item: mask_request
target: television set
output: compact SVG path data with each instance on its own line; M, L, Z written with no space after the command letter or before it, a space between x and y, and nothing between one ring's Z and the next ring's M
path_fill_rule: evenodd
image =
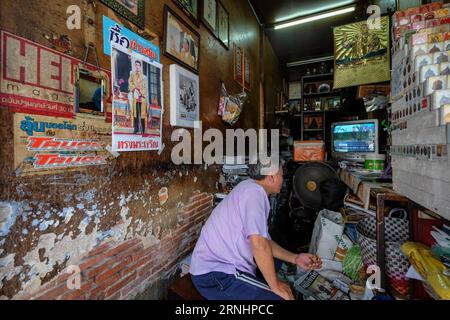
M379 124L377 119L370 119L368 120L350 121L333 123L331 128L332 132L332 157L337 160L346 160L360 162L364 162L367 155L379 154Z

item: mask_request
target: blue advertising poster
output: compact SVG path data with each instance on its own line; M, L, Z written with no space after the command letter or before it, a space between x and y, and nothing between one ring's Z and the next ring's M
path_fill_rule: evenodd
M159 47L148 41L139 36L128 29L119 24L115 21L103 15L103 28L104 50L104 54L111 56L111 44L116 44L126 49L130 49L143 55L147 57L152 61L160 62L160 56Z

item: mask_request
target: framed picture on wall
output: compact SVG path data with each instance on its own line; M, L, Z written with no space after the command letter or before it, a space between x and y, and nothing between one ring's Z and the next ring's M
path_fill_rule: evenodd
M198 128L199 124L200 114L199 83L199 76L175 64L170 65L170 122L172 126L186 127L193 128Z
M250 59L249 55L247 51L244 51L243 67L244 73L244 88L249 91L251 90L251 70Z
M195 31L172 10L166 5L164 12L164 38L163 51L165 55L181 64L192 71L198 73L200 45L200 35Z
M234 80L240 84L242 87L243 71L242 65L243 57L243 50L234 43L233 42L234 60Z
M220 41L225 47L227 49L229 49L229 14L228 12L220 1L217 1L217 17L218 21L217 32L217 36Z
M217 1L215 0L202 0L202 2L201 19L205 26L210 30L212 34L216 36L217 32Z
M177 4L190 19L198 26L199 24L199 1L201 0L173 0L173 2Z
M101 0L101 2L105 4L112 9L121 15L134 24L143 29L145 26L145 0Z

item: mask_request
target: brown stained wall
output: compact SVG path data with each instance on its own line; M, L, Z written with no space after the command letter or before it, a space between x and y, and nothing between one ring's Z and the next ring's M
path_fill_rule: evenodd
M52 281L70 264L80 263L90 251L105 240L111 239L120 244L127 239L139 238L146 247L152 247L162 239L172 236L184 224L180 214L190 202L190 198L195 190L210 193L215 193L219 169L214 167L192 166L175 166L170 162L171 142L169 87L169 64L176 63L164 56L161 49L161 61L164 66L164 95L165 109L163 133L166 148L160 156L154 151L123 153L106 167L89 169L83 172L31 177L17 177L13 162L13 140L12 115L7 109L0 107L0 205L0 219L2 212L8 214L9 231L4 237L0 236L0 298L22 297L38 290L40 286ZM48 46L42 34L49 34L53 31L69 35L73 43L73 56L83 60L84 53L83 30L67 30L66 25L66 8L70 5L83 5L81 0L30 1L26 0L1 0L0 29ZM228 128L217 115L217 106L220 80L224 81L230 94L240 91L239 85L233 81L233 60L232 45L228 51L201 25L200 77L201 115L204 130L212 127L223 130ZM248 51L251 57L252 75L252 88L249 101L239 123L234 127L259 128L259 76L260 28L246 0L223 0L230 14L230 39ZM146 29L156 34L161 41L163 37L163 5L167 4L189 23L194 26L172 1L151 0L146 2ZM102 16L106 15L129 27L128 22L97 0L97 49L101 66L110 70L110 59L103 54ZM169 201L161 207L158 198L158 192L163 186L169 189ZM185 240L189 243L195 242L197 234L190 232ZM161 275L157 274L151 279L158 281ZM94 63L94 56L90 55L89 62ZM152 296L160 297L161 293Z
M283 76L282 69L270 43L267 36L264 36L263 43L264 41L264 82L265 123L265 128L275 128L276 120L275 114L275 110L279 108L278 95L277 93L283 91Z

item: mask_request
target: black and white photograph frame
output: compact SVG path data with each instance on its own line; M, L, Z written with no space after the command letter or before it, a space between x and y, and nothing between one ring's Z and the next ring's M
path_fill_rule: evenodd
M217 0L217 32L216 34L219 41L227 50L229 49L230 41L230 30L229 32L230 27L229 23L230 17L228 12L221 1Z
M217 21L218 23L217 14L217 0L202 0L201 3L201 20L208 30L215 36L217 36Z
M176 64L172 64L170 67L170 118L171 126L193 128L199 128L200 114L200 103L199 76L188 70Z

